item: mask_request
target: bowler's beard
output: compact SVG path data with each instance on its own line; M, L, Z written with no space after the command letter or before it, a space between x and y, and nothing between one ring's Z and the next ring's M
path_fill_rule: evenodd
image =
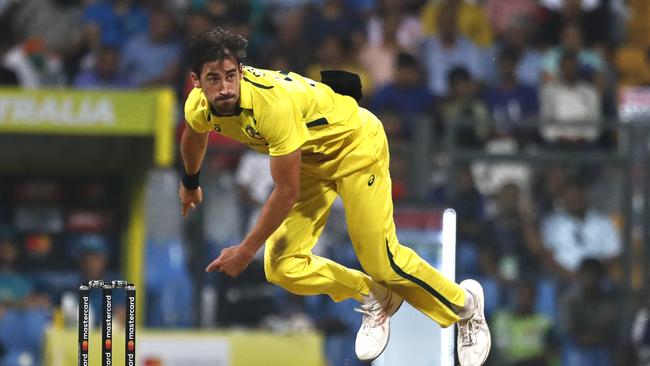
M217 98L211 103L214 110L220 115L235 115L239 113L240 109L238 103L238 99L235 99L233 95L231 99L223 100L225 98Z

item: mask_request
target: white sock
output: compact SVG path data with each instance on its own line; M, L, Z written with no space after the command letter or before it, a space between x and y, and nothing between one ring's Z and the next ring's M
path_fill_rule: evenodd
M372 282L370 288L370 293L376 300L381 301L382 301L388 296L389 290L385 287L375 282Z

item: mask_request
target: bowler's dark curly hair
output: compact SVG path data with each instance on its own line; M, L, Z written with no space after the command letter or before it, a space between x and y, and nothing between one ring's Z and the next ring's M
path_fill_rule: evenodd
M193 72L200 76L204 63L223 60L228 57L233 57L239 65L246 57L246 50L248 42L244 37L219 27L214 28L200 33L193 38L188 50L188 58Z

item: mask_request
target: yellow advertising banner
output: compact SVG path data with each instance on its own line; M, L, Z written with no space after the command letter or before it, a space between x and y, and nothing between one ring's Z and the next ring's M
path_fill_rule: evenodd
M159 104L164 91L73 90L59 89L36 89L32 90L10 89L0 89L0 132L18 133L49 134L130 135L149 135L154 133L154 127L160 116ZM171 105L167 105L165 113L173 113Z
M120 90L30 89L0 89L0 133L58 135L119 136L152 136L155 140L154 154L156 166L168 166L173 162L174 136L174 128L176 120L176 100L172 91L168 89L134 91Z

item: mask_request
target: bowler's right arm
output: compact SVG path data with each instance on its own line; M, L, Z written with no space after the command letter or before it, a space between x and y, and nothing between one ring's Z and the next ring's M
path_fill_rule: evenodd
M205 156L208 140L208 132L198 133L190 125L186 123L185 129L182 135L180 149L186 176L198 176L202 162ZM193 189L187 187L181 182L179 190L179 197L182 206L181 208L183 217L187 217L188 212L190 208L195 209L198 204L202 202L202 192L200 186Z

